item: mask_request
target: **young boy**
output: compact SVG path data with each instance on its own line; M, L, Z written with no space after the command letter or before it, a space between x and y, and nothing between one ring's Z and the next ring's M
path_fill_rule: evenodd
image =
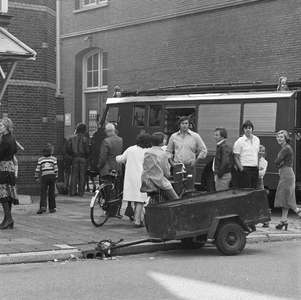
M49 212L54 213L56 208L55 197L55 183L58 177L58 173L57 158L52 156L54 149L53 144L47 144L43 151L43 157L39 158L37 166L35 170L35 178L38 183L39 181L39 175L41 172L41 191L40 204L40 208L36 214L41 214L46 212L47 203L46 202L47 197L46 196L48 187L48 192Z

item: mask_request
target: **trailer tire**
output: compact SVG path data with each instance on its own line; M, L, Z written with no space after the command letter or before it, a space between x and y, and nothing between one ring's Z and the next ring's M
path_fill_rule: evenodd
M228 222L221 224L217 230L215 237L215 243L218 250L222 253L226 255L236 255L240 253L244 248L246 244L246 235L243 229L238 223L234 222Z

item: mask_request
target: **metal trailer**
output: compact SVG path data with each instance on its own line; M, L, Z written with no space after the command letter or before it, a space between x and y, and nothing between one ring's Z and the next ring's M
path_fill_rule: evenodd
M198 194L184 197L179 200L165 202L146 206L145 221L147 230L151 238L160 238L164 240L180 240L189 247L201 248L209 239L215 244L219 251L226 255L234 255L238 254L244 249L246 242L246 236L252 232L252 226L269 221L271 216L268 203L267 190L242 189L230 189L223 191L215 192L204 194Z

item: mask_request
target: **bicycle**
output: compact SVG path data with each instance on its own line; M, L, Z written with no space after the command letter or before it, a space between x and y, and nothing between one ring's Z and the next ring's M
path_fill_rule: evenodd
M184 197L193 193L200 193L202 192L198 192L187 190L185 186L185 183L187 179L192 177L193 175L191 174L184 178L184 174L186 173L185 166L184 164L180 162L181 163L175 163L173 167L178 169L179 170L175 172L175 175L180 175L178 176L174 176L177 177L172 179L174 180L170 180L173 186L177 185L178 189L180 190L179 197L180 198ZM147 204L155 204L164 202L168 201L168 200L165 195L163 190L158 189L158 191L148 193L149 197Z
M109 217L116 217L120 219L123 217L119 214L122 203L122 192L118 193L116 186L118 182L118 175L116 171L112 170L108 176L108 179L102 179L100 184L94 195L91 200L90 205L90 215L91 221L95 227L99 227L105 224Z

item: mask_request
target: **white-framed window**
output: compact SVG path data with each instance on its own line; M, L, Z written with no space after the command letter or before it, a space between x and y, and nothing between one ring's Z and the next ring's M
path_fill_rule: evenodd
M108 70L107 57L107 53L99 50L91 52L89 54L85 56L83 64L84 68L84 89L87 90L102 90L107 89L107 74Z
M75 13L87 10L94 9L106 6L108 6L108 0L75 0L75 9L74 11Z
M8 11L8 0L0 0L0 13L7 13Z
M83 5L82 3L83 6L94 5L98 2L100 1L94 0L83 0Z

